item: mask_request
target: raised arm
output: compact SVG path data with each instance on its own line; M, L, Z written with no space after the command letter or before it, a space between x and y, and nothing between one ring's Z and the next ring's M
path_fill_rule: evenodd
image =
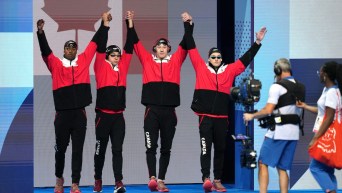
M192 64L195 69L196 70L199 65L204 65L205 63L205 62L201 57L197 49L196 50L196 45L193 36L194 23L192 17L188 12L184 12L181 16L184 23L185 33L183 39L183 40L185 44L185 48L188 50L190 58Z
M240 56L240 61L242 62L245 67L247 67L249 64L254 58L261 46L261 42L264 38L265 35L267 31L266 27L262 27L259 32L256 32L256 40L255 42L249 49L241 58Z
M109 22L110 22L112 18L110 13L108 12L106 12L102 14L102 19L101 24L99 28L94 35L92 39L84 51L80 56L80 57L84 57L85 63L86 64L89 66L94 56L96 51L103 53L105 52L106 45L108 37L109 26Z
M49 46L44 32L44 27L45 21L43 19L39 19L37 22L37 35L40 48L42 56L45 57L46 57L52 53L52 51Z
M138 38L136 33L134 29L133 19L134 17L134 11L127 11L126 14L126 19L127 35L126 42L124 48L125 52L131 54L133 54L134 44L136 44L138 42Z
M192 18L192 16L187 12L185 12L181 14L184 25L185 32L182 40L180 44L184 49L188 50L193 49L196 47L195 42L193 38L193 34L194 24Z
M101 24L99 28L94 35L91 41L96 43L97 45L97 51L101 53L104 53L106 49L107 39L108 41L108 33L110 26L109 28L109 23L112 19L112 17L110 13L108 12L106 12L102 14L102 19Z
M133 21L132 23L132 27L129 27L128 30L129 35L132 39L134 50L136 54L140 61L141 65L145 66L146 61L150 61L152 60L151 53L145 49L145 48L139 39L134 26ZM132 14L134 15L134 11L133 13L131 11L131 15Z
M134 30L133 17L134 19L134 11L127 11L125 17L126 24L127 30L126 42L124 46L124 51L121 57L122 63L122 70L125 72L127 72L132 58L134 46L134 44L138 42L137 36Z

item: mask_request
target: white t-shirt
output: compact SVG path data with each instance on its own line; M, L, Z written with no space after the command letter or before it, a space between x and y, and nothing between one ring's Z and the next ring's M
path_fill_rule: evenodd
M339 88L336 86L335 86L328 88L324 87L323 91L318 101L317 102L318 111L315 123L313 130L313 132L317 132L320 127L321 124L324 117L325 111L325 107L329 107L335 109L337 112L339 121L341 121L341 113L342 107L341 102L342 104L341 98L341 94ZM336 112L335 115L334 120L336 117Z
M268 130L266 134L265 135L266 137L278 140L298 140L299 138L299 132L300 134L299 125L297 124L285 124L283 125L276 125L275 129L274 131ZM279 97L287 92L286 88L278 84L272 84L269 90L269 96L267 102L268 103L274 104L276 105L278 103ZM297 107L294 103L294 105L288 105L280 108L273 111L274 114L283 114L281 115L290 114L296 114L300 116L302 111L302 109ZM295 82L296 81L292 78L293 79L287 79L293 82Z

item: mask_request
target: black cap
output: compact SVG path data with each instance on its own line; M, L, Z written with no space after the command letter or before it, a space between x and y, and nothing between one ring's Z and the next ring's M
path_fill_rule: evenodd
M116 45L111 45L107 47L106 50L106 55L108 55L114 52L119 52L120 56L121 54L121 49Z
M213 47L209 50L208 55L208 59L212 53L220 53L221 55L221 52L218 48L214 47Z
M121 56L121 49L116 45L111 45L107 47L106 50L106 59L108 59L110 54L114 52L118 52Z
M169 46L167 45L169 45L169 41L165 38L161 38L157 40L155 44L155 46L162 44Z
M169 42L166 38L159 38L155 43L155 44L152 49L154 53L155 51L156 53L156 46L161 45L159 44L163 44L167 46L168 48L168 52L172 51L171 50L171 46Z
M77 46L78 47L76 42L72 40L70 40L66 42L65 41L64 48L69 47L76 48L77 50Z

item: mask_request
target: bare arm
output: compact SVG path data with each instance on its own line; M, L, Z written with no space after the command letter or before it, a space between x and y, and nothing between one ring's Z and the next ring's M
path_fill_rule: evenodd
M251 121L252 119L256 119L264 117L269 115L272 114L273 111L275 107L275 104L267 103L265 107L259 111L254 113L244 113L243 115L243 119L246 121Z
M323 135L324 135L326 131L327 131L329 127L332 123L334 119L335 111L335 109L331 108L326 106L325 111L325 118L320 127L318 131L313 138L309 144L309 148L310 147L315 143L315 141Z
M307 105L305 102L297 101L296 104L297 107L302 108L316 114L318 113L318 108L314 106Z

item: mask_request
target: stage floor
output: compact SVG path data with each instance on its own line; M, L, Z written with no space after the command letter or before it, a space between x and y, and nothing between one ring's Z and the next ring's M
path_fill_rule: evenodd
M175 185L167 185L170 190L170 192L175 193L203 193L202 184L177 184ZM127 193L146 193L150 192L147 187L147 185L127 185L126 187ZM228 193L250 193L259 192L257 191L251 191L239 189L236 189L229 185L225 185ZM53 188L49 187L50 188L36 188L34 189L34 193L51 193L53 192ZM289 193L322 193L322 190L301 190L303 191L295 190L290 190ZM92 193L93 191L93 187L91 186L82 186L81 189L82 193ZM102 193L113 193L113 186L104 186L103 189ZM71 188L67 187L65 189L65 193L69 193L70 189ZM274 193L279 192L279 190L276 190L272 191L267 191L270 193Z

